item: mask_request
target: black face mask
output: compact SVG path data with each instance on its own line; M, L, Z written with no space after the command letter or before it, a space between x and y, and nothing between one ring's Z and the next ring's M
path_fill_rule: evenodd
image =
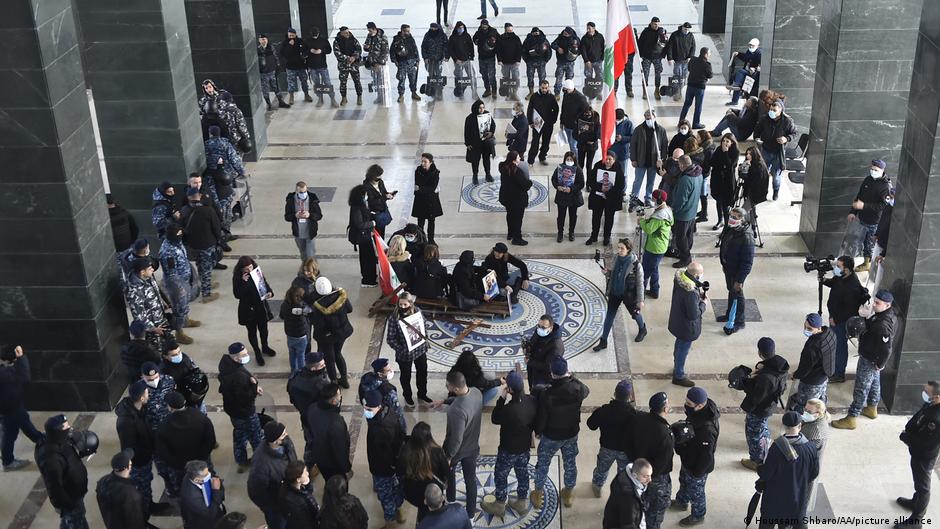
M693 415L696 411L694 407L691 407L687 405L684 405L684 409L687 416L689 416Z

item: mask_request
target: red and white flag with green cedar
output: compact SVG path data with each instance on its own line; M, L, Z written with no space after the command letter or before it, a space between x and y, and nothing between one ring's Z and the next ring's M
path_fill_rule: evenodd
M607 43L605 51L604 68L603 106L601 116L601 122L602 130L601 135L602 153L606 153L615 135L617 99L613 83L623 75L629 55L636 52L636 44L627 0L607 0Z

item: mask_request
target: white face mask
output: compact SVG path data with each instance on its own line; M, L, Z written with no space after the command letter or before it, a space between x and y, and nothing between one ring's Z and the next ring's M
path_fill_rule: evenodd
M895 199L893 198L886 198L885 201L886 204L892 206L892 208L895 204Z
M870 176L873 178L878 179L882 177L884 172L873 169L871 169L870 172Z
M736 227L741 225L741 219L731 218L729 218L727 222L729 227Z
M405 242L414 242L416 238L415 236L411 235L407 235L403 238L407 241Z
M922 398L925 403L928 403L932 401L932 399L930 395L925 391L922 391Z
M306 200L308 195L307 192L298 192L297 195L298 199L302 200Z
M183 356L182 358L182 354L178 355L176 355L169 358L169 361L174 364L178 364L182 362Z
M391 381L394 379L395 373L395 372L391 370L385 374L385 380L390 382Z
M803 329L803 332L804 336L809 337L813 336L813 332L812 331L807 329Z
M146 381L146 385L150 387L151 388L157 388L159 384L160 379L159 377L155 378L155 379Z
M802 422L807 423L811 423L816 421L817 420L816 416L808 412L804 411L801 417Z
M757 47L755 46L748 46L748 50L752 52L756 51Z
M689 130L690 129L682 127L684 128L679 129L679 132L684 135L689 133Z
M567 160L564 163L565 165L570 167L575 165L573 161Z
M375 411L368 409L364 409L364 417L367 419L372 419L375 417L376 413Z
M655 123L655 120L651 119L647 119L646 118L645 123L648 127L653 128Z
M238 362L243 365L248 364L250 361L250 356L247 356L247 355L243 357L239 357Z
M551 330L552 329L547 329L542 327L538 327L536 331L539 336L544 337L548 336L550 334Z
M769 110L768 113L768 117L771 119L776 119L777 115L777 112L773 110Z

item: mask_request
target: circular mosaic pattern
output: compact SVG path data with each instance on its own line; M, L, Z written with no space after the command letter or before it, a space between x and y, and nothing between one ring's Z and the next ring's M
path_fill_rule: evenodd
M477 460L476 474L478 483L477 513L473 521L474 528L502 529L546 529L555 518L558 510L558 492L549 472L544 487L544 503L542 509L536 509L529 501L529 511L525 514L520 514L507 504L505 513L503 517L495 517L483 512L480 507L486 494L492 494L495 488L494 475L496 456L481 456ZM462 472L458 466L456 473L456 501L466 504L466 493ZM507 480L507 489L510 499L514 499L517 483L514 471L510 471ZM528 470L530 480L534 479L535 473L535 466L529 463ZM532 490L532 482L528 490Z
M472 207L486 211L496 212L505 211L504 206L499 201L500 182L498 178L493 182L482 182L478 185L468 184L462 190L462 195L463 201ZM533 186L528 190L529 203L528 207L533 208L543 203L549 197L549 191L543 184L533 179Z
M530 276L529 289L521 292L509 318L482 319L491 328L478 328L471 332L455 350L443 345L461 333L463 325L436 320L429 320L428 338L433 342L428 352L429 360L448 367L453 366L462 351L472 349L485 371L505 372L514 368L516 362L522 362L521 337L531 335L542 314L549 314L561 328L566 358L571 359L592 347L601 336L606 308L606 296L596 285L582 276L560 266L537 261L527 261ZM467 316L457 318L466 321Z

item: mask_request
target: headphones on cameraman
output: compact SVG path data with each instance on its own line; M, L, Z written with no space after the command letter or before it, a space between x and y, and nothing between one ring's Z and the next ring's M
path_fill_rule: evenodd
M709 281L700 281L697 277L692 276L689 272L687 268L683 273L686 277L692 281L696 286L703 289L703 290L707 290L710 286Z

